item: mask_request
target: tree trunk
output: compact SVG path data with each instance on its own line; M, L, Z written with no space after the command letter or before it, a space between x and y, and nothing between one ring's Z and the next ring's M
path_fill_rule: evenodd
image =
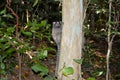
M82 50L82 40L83 34L82 30L83 22L84 18L83 20L83 0L63 0L62 6L63 5L62 11L63 15L62 14L63 18L63 26L62 33L61 46L59 62L58 73L58 80L82 80L81 77L81 65L73 61L73 59L79 59L81 58ZM73 74L66 77L67 76L62 75L62 71L63 67L66 67L64 66L68 67L72 67L74 69L74 73Z

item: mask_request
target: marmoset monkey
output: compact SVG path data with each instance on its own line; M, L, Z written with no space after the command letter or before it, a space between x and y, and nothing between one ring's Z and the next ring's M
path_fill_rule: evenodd
M57 45L57 58L56 65L55 76L57 76L58 69L59 63L59 59L60 51L60 47L62 34L62 22L53 22L52 31L52 36L54 40Z

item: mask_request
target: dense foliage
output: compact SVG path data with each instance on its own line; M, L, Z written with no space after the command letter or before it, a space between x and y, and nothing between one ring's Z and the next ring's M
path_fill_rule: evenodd
M27 65L29 65L34 72L39 74L40 72L41 76L43 76L48 76L46 77L43 78L45 79L51 76L49 76L46 75L48 75L49 71L47 67L45 67L41 61L47 58L48 56L48 51L53 51L53 53L55 53L55 49L49 46L52 44L54 47L54 45L55 44L51 43L52 38L51 37L51 23L54 21L61 20L61 14L60 10L59 3L58 1L50 0L29 0L25 1L21 0L7 0L5 1L1 0L0 3L0 46L0 79L7 79L9 73L12 74L14 69L15 68L20 70L14 73L20 73L16 75L18 75L19 79L21 78L20 76L26 77L25 76L24 74L23 76L21 70L24 63L27 62L26 66ZM23 60L27 60L27 61L23 61ZM28 62L28 59L29 60L31 61ZM29 59L28 57L29 55Z
M116 80L120 78L120 76L118 76L120 69L119 71L118 65L120 65L119 63L118 56L120 59L119 52L119 36L120 16L120 8L119 10L120 4L120 0L112 0L112 4L111 21L109 21L109 1L107 0L91 0L91 1L88 7L86 17L84 30L86 41L85 45L86 45L84 50L84 54L83 54L85 59L83 63L82 70L83 68L83 73L88 75L83 75L86 77L90 76L97 79L98 80L105 80L106 70L106 58L108 47L108 34L110 34L110 36L111 40L113 36L115 36L112 42L112 51L110 57L110 71L111 79L115 79ZM108 33L109 27L110 24L111 26L111 31L112 32Z
M22 80L26 79L31 73L27 72L22 73L20 70L15 70L17 69L21 69L25 63L29 68L33 70L35 76L36 75L41 75L39 78L46 80L53 80L56 78L49 73L55 71L48 68L51 67L47 64L51 61L50 63L54 62L55 63L56 62L49 59L52 59L48 55L52 54L53 57L55 52L56 54L55 47L55 42L54 45L52 39L51 34L52 22L55 21L61 21L62 19L60 2L57 0L0 0L0 80L6 80L10 78L12 73L16 73L20 72L17 75L21 74L23 79ZM85 41L85 47L83 50L83 59L82 66L83 76L85 79L92 80L104 80L105 78L106 66L106 56L108 44L107 42L108 26L110 24L112 25L111 32L111 38L113 34L115 37L113 41L112 52L110 56L110 60L111 78L116 80L120 78L120 70L118 66L120 66L120 59L119 61L120 56L119 53L120 53L119 49L120 41L119 43L120 27L119 29L120 23L120 0L113 0L112 3L112 21L110 22L108 21L109 15L109 4L108 0L89 0L88 3L89 4L87 8L85 21L84 25ZM45 65L46 60L48 60L46 64ZM17 78L20 77L21 76L17 76Z

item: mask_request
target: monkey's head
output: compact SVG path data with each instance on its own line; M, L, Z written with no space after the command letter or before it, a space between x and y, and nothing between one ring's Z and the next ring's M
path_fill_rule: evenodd
M62 26L62 22L61 21L59 22L53 22L53 27L56 28L61 28Z

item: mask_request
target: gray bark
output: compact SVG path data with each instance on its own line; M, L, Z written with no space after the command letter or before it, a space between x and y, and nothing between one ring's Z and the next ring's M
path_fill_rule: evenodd
M75 59L80 59L82 55L81 56L82 52L82 40L83 34L82 29L84 17L83 19L83 0L63 0L63 5L62 3L63 9L63 16L62 14L63 18L63 23L62 34L60 53L59 63L58 72L58 80L73 80L71 79L78 80L82 80L81 77L81 65L80 65L72 60ZM67 76L67 77L62 74L62 70L64 66L69 67L73 67L74 71L75 72L71 75Z

